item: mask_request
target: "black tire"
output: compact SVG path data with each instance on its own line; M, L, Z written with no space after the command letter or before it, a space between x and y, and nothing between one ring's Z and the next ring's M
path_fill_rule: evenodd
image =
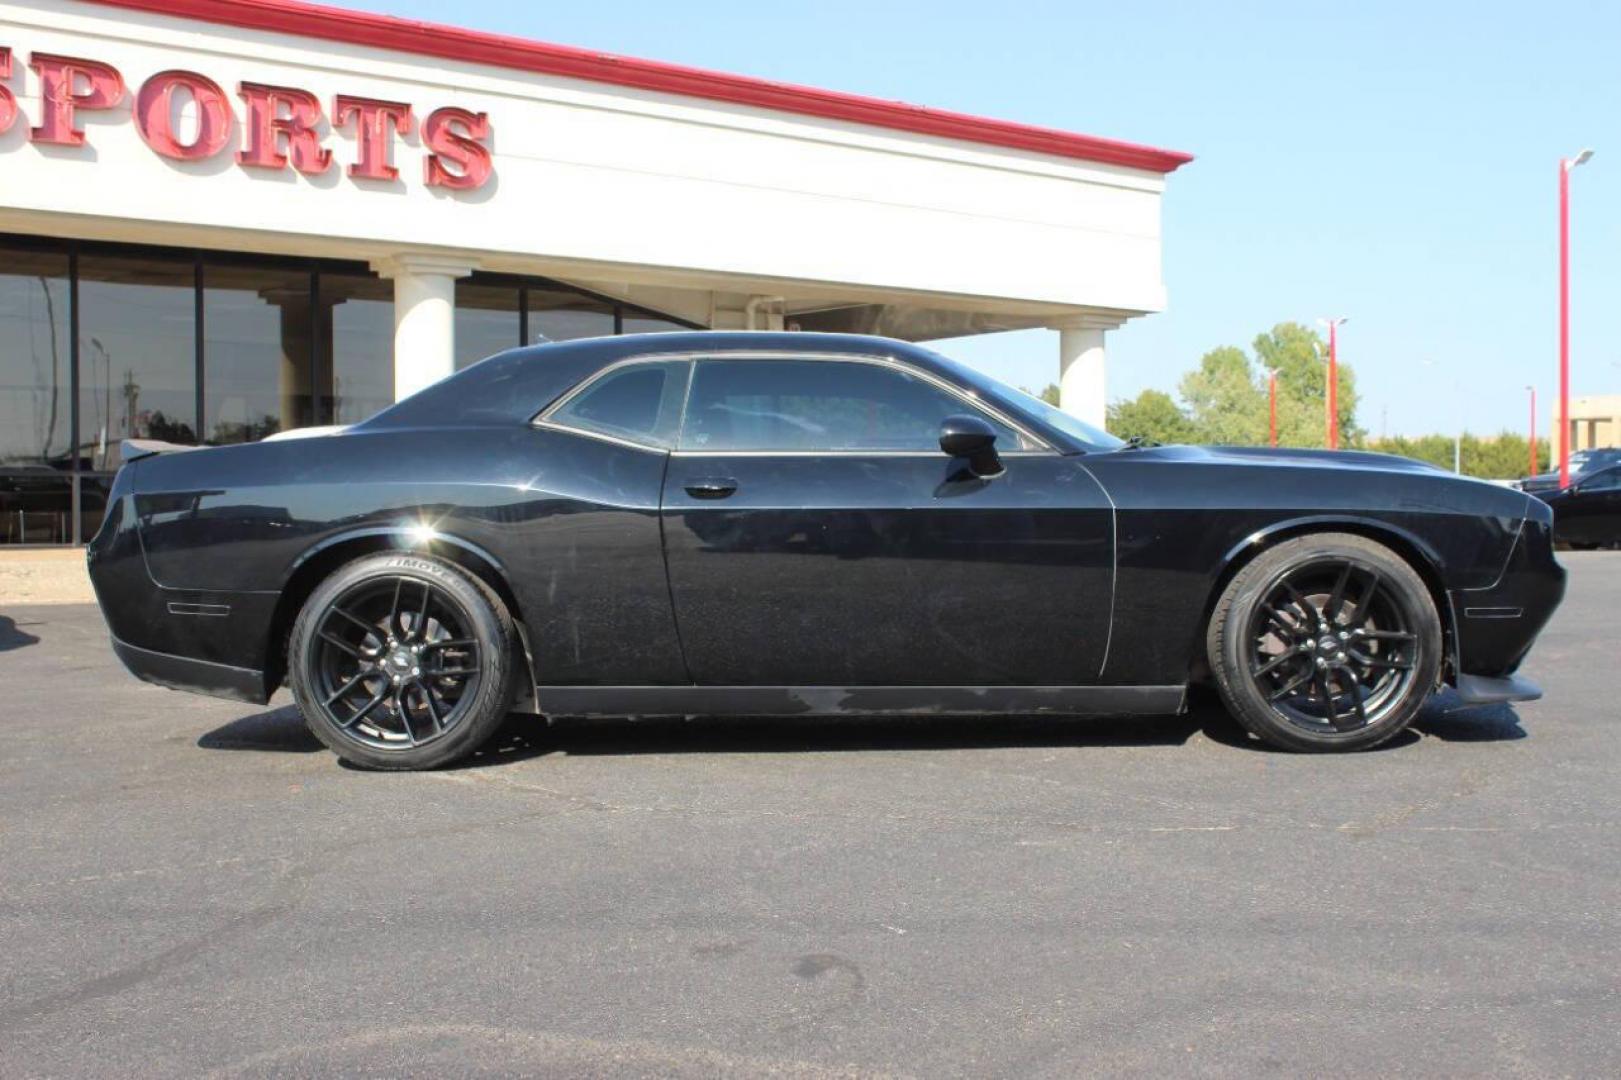
M1596 542L1588 542L1568 541L1568 547L1574 551L1590 551L1597 550L1601 545Z
M313 590L293 626L288 649L289 684L310 731L346 762L376 770L419 770L439 767L469 756L497 731L508 710L512 695L514 658L520 655L514 623L500 598L479 579L438 558L420 554L390 553L364 557L342 566Z
M1236 574L1218 599L1207 629L1207 655L1219 692L1229 711L1248 731L1275 747L1308 752L1363 750L1383 743L1407 727L1438 683L1443 651L1441 623L1428 587L1409 563L1384 545L1354 534L1319 533L1288 540L1261 554Z

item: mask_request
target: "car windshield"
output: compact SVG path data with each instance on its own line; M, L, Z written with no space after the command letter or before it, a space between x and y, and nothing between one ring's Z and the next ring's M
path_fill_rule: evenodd
M1572 452L1570 459L1571 466L1577 471L1581 472L1613 463L1621 453L1604 447L1603 449L1589 449Z
M1059 409L1024 391L1008 386L983 372L953 359L935 354L951 370L981 393L988 401L1020 413L1030 415L1068 436L1088 451L1108 451L1124 448L1128 443Z

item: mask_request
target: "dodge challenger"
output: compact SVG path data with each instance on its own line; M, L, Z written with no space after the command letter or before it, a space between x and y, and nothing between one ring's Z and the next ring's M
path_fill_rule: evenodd
M197 449L130 444L87 559L115 651L136 677L165 686L261 703L285 683L314 735L347 761L380 769L433 768L471 755L513 711L544 716L1154 714L1184 710L1190 685L1209 683L1248 731L1281 749L1323 751L1371 748L1403 730L1430 694L1449 684L1465 702L1526 701L1540 692L1516 671L1564 593L1564 573L1552 554L1550 507L1522 492L1459 478L1406 459L1356 452L1155 446L1122 440L912 343L843 335L697 332L619 337L517 348L477 363L351 427L306 437Z

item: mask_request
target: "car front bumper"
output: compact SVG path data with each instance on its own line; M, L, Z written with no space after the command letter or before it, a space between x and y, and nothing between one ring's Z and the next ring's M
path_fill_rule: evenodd
M1545 512L1526 519L1499 580L1486 588L1451 591L1448 598L1452 608L1454 635L1454 671L1461 693L1465 679L1476 676L1501 682L1514 674L1563 598L1566 587L1566 572L1553 553L1551 513ZM1483 700L1527 700L1531 698L1494 696ZM1489 692L1483 684L1478 692ZM1490 693L1508 692L1500 688Z

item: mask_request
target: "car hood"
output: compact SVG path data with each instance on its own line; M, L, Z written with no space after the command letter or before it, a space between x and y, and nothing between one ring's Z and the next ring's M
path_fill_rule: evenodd
M1116 451L1180 461L1203 461L1251 466L1260 465L1291 467L1325 468L1363 472L1368 471L1451 475L1448 471L1426 462L1399 456L1365 451L1255 447L1194 446L1176 445Z
M1276 490L1297 493L1307 490L1321 506L1347 508L1387 505L1411 508L1425 506L1503 517L1522 517L1535 513L1538 499L1507 485L1454 474L1448 470L1414 459L1365 451L1203 446L1163 446L1140 449L1122 449L1112 453L1200 468L1255 470L1278 470ZM1284 476L1283 470L1315 475ZM1251 482L1267 483L1264 477L1250 477Z

